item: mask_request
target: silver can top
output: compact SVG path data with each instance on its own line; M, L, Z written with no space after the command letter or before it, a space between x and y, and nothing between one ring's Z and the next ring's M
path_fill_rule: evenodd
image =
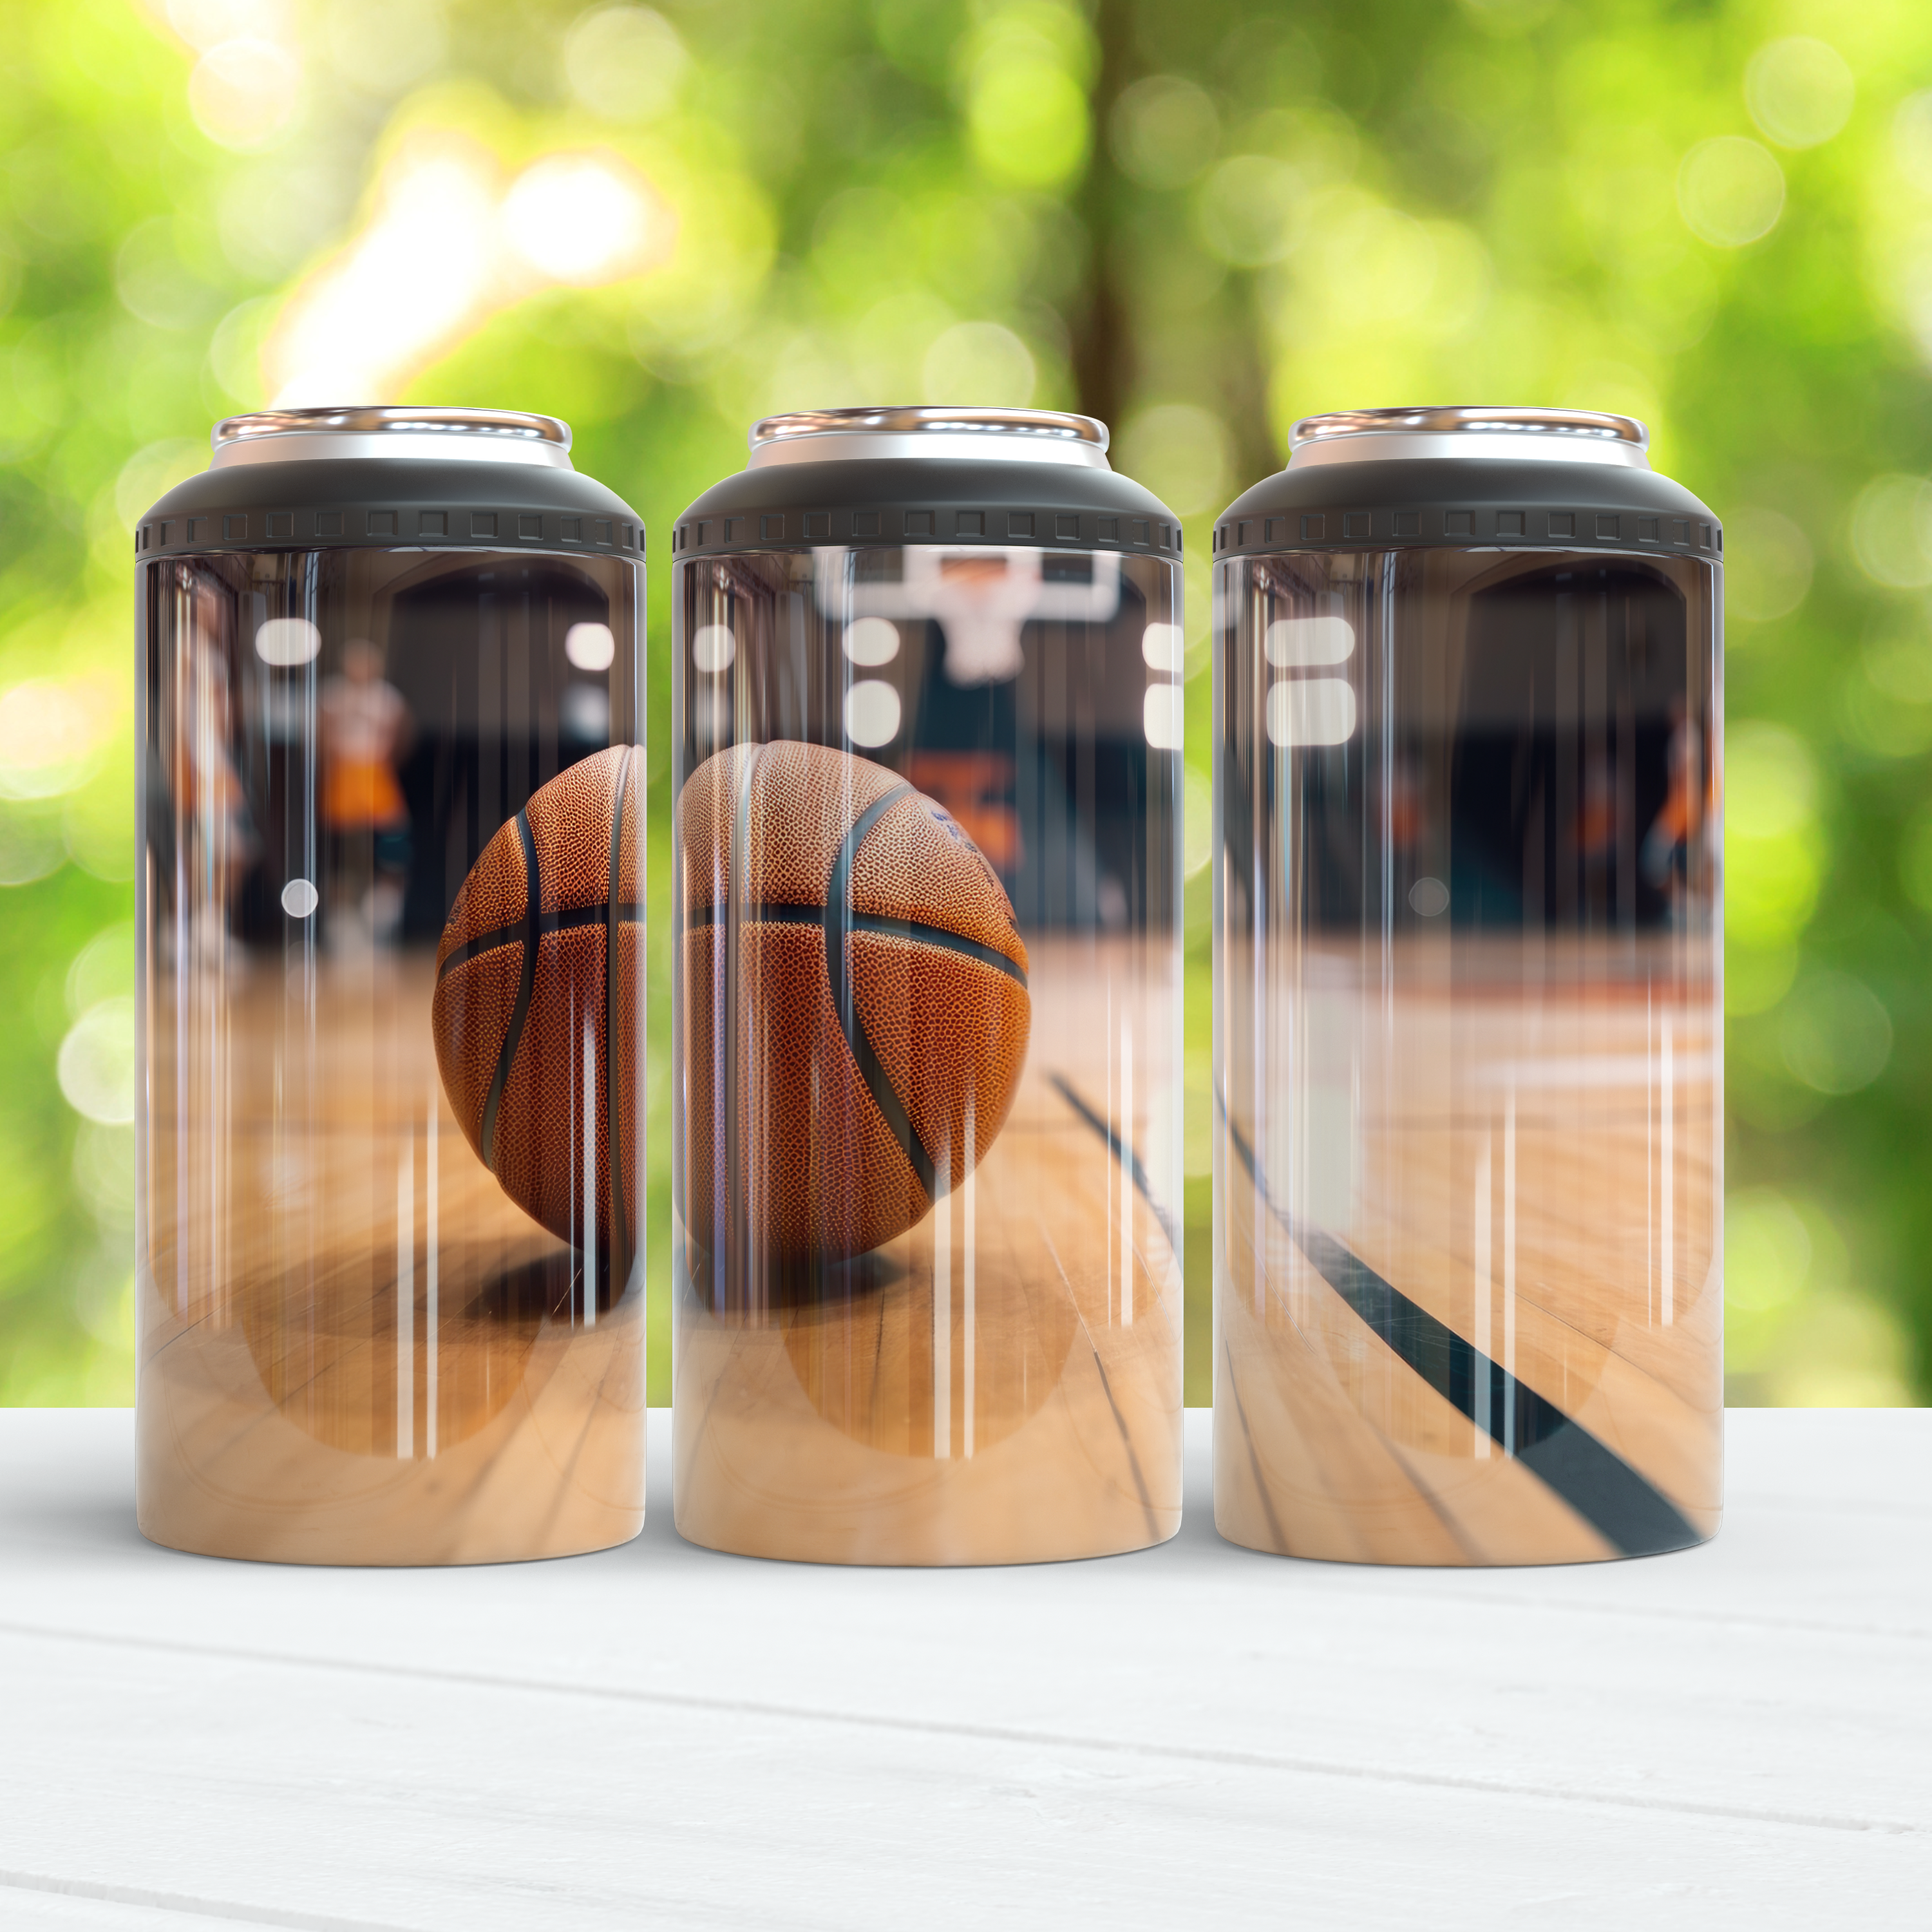
M559 418L538 414L488 409L366 405L297 407L257 412L223 419L212 430L213 468L221 469L252 463L392 457L518 463L570 470L571 430Z
M1106 470L1108 433L1104 424L1090 417L1064 412L978 406L876 406L792 412L763 418L753 425L748 436L751 467L823 460L926 458L1059 463Z
M1648 470L1648 430L1641 421L1622 415L1588 410L1509 406L1420 406L1339 412L1303 418L1290 432L1290 467L1382 459L1510 458L1603 464Z

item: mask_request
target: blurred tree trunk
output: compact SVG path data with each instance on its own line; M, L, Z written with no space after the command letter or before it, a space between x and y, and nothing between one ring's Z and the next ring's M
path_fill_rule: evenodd
M1078 207L1088 239L1086 288L1072 323L1070 358L1081 412L1100 418L1117 432L1130 391L1132 318L1119 284L1117 218L1124 187L1114 164L1108 136L1108 121L1118 95L1132 79L1126 9L1122 0L1099 0L1093 21L1102 56L1092 97L1093 154Z
M1076 206L1089 240L1085 289L1070 315L1070 358L1080 410L1120 431L1125 416L1136 406L1159 400L1193 400L1215 410L1226 426L1234 472L1231 496L1280 467L1282 458L1270 428L1258 299L1252 275L1235 271L1219 297L1210 365L1191 367L1185 354L1166 352L1154 319L1138 313L1131 284L1123 273L1129 250L1148 243L1129 230L1135 212L1144 212L1150 190L1124 177L1114 160L1108 137L1110 121L1121 92L1143 76L1144 64L1133 46L1131 0L1100 0L1093 19L1102 58L1092 96L1094 143L1091 161Z

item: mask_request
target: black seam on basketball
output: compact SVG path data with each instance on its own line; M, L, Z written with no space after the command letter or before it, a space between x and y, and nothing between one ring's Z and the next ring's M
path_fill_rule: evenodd
M1478 1377L1490 1381L1490 1435L1624 1555L1656 1555L1700 1541L1697 1532L1656 1486L1575 1419L1524 1384L1384 1280L1334 1236L1281 1210L1259 1172L1251 1149L1229 1119L1218 1091L1216 1108L1241 1166L1268 1210L1341 1299L1405 1364L1474 1423ZM1514 1442L1508 1441L1509 1419L1513 1414Z
M1016 963L997 950L944 928L876 915L854 914L850 922L854 935L865 935L897 939L941 948L1001 972L1024 988L1028 985L1025 973Z
M899 1144L929 1202L938 1199L941 1190L937 1166L920 1138L857 1013L849 964L848 941L854 918L850 907L850 874L860 848L881 814L914 791L903 780L881 796L855 820L841 844L829 878L823 915L827 971L834 1009L853 1059L892 1137Z
M620 1255L628 1257L628 1228L623 1199L622 1153L620 1144L616 1000L620 976L618 947L621 925L620 864L623 807L632 754L620 754L614 791L610 837L604 967L604 1068L610 1205L614 1237L606 1261L614 1298L619 1292ZM586 1282L586 1296L595 1295L595 1282Z
M526 868L526 914L518 992L484 1106L480 1136L482 1158L487 1169L495 1173L494 1138L501 1100L520 1042L532 998L542 929L540 866L526 811L519 811L514 821L523 849Z
M452 950L437 969L437 980L486 952L521 941L530 930L530 922L527 920L478 935ZM539 934L545 937L556 932L608 922L610 908L607 902L562 909L543 915L538 922ZM646 911L641 902L623 902L617 907L617 920L622 923L643 923Z
M847 916L851 932L898 938L941 947L999 970L1024 988L1028 983L1025 971L1004 953L946 928L878 915L852 913ZM825 909L818 906L760 902L745 911L742 922L817 925L824 922ZM717 923L718 908L713 906L694 909L687 921L687 928Z

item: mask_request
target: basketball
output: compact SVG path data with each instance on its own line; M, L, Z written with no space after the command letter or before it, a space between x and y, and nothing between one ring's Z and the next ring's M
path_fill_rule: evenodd
M1006 1119L1026 1056L1030 1017L1027 956L1010 902L992 866L943 807L880 764L820 746L782 741L718 752L693 771L677 805L682 858L682 1102L689 1120L680 1190L688 1234L704 1249L749 1250L777 1261L860 1255L904 1232L984 1156Z
M458 892L439 944L431 1019L440 1072L453 1112L469 1143L512 1201L558 1237L626 1268L640 1236L637 1190L643 890L643 752L621 746L594 754L554 777L490 839Z

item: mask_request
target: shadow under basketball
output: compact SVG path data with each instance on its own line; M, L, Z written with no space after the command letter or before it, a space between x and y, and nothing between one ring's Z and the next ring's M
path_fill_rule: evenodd
M476 1435L518 1394L533 1400L558 1359L535 1346L547 1328L582 1328L611 1312L608 1265L600 1264L586 1312L582 1256L560 1244L505 1262L499 1245L443 1248L436 1318L418 1304L406 1342L398 1331L395 1280L372 1280L367 1265L346 1264L319 1279L308 1271L238 1286L236 1300L244 1331L265 1389L280 1414L327 1446L359 1454L394 1455L399 1448L399 1390L412 1386L412 1434L427 1432L433 1400L435 1442L447 1448Z
M975 1234L970 1274L962 1264L969 1248L963 1190L950 1194L916 1226L879 1248L856 1256L805 1258L761 1268L755 1283L732 1283L718 1256L686 1244L688 1318L715 1329L780 1334L788 1362L815 1412L850 1438L892 1454L930 1457L940 1441L987 1450L1016 1432L1054 1394L1081 1324L1080 1309L1040 1254L1023 1266L1018 1251L1038 1216L1023 1171L1063 1150L1042 1144L1055 1136L1022 1112L974 1177ZM950 1388L951 1414L940 1427L935 1391ZM951 1285L939 1308L934 1283L944 1276ZM1022 1196L1004 1216L999 1203L1008 1195ZM938 1262L942 1215L946 1262Z

